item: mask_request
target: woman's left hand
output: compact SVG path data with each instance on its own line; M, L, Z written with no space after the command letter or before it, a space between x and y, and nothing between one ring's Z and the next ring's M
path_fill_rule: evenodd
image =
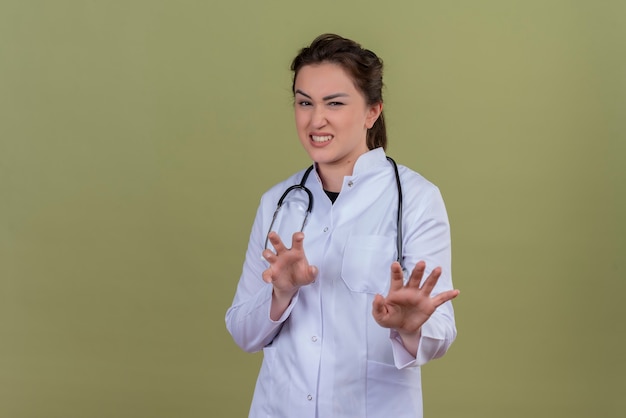
M416 264L405 286L402 268L398 262L394 262L391 267L391 284L387 298L377 293L373 302L373 317L380 326L397 330L403 340L407 349L411 352L413 351L407 344L410 337L419 335L420 329L433 313L437 307L446 302L455 298L459 294L459 290L448 290L431 298L431 293L441 274L441 267L436 267L426 279L420 288L420 284L426 267L425 262L421 261ZM415 341L415 350L417 347L417 341Z

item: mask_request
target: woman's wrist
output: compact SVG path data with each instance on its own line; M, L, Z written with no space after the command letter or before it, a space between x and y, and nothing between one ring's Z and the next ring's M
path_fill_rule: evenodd
M415 339L419 339L421 332L421 327L414 331L406 331L398 329L395 330L397 331L399 336L404 340L406 339L409 340Z
M283 314L290 304L294 296L297 292L297 288L295 288L291 291L280 290L274 287L272 295L272 299L270 313L270 317L273 321L277 321Z
M405 348L412 356L416 356L419 345L419 341L421 336L421 327L416 331L408 332L396 329L399 338L402 344Z

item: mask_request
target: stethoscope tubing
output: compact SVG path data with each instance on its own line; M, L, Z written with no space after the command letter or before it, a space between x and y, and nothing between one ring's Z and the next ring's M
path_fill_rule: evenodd
M312 193L305 185L309 175L315 166L311 165L305 172L299 184L292 185L284 191L278 202L271 221L265 241L264 248L267 248L269 237L269 233L272 229L285 199L292 190L301 190L307 193L309 199L304 220L299 231L302 231L313 208L313 197ZM402 218L403 214L402 210L403 206L402 196L403 198L402 187L398 167L396 163L392 158L387 156L387 159L393 167L395 176L398 193L398 202L396 224L397 222L397 237L396 235L397 259L398 263L402 266L402 270L406 273L403 261L403 237Z

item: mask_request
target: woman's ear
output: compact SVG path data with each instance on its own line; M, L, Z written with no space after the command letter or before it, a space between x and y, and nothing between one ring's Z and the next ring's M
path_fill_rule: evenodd
M382 112L383 107L383 103L376 103L376 104L369 106L368 109L366 117L366 127L367 129L371 129L378 118Z

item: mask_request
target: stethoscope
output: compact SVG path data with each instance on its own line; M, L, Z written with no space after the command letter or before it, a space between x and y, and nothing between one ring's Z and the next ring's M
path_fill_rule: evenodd
M269 238L269 233L271 232L279 212L283 205L284 201L291 191L298 190L304 191L308 196L308 203L303 222L299 231L302 232L313 207L313 194L305 185L309 175L315 166L311 165L305 172L299 184L293 185L286 189L278 201L277 206L267 233L264 247L267 249ZM397 250L397 260L400 264L404 272L405 270L402 258L403 251L402 228L402 190L400 178L396 162L392 158L387 157L394 170L398 194L397 219L397 238L396 242Z

